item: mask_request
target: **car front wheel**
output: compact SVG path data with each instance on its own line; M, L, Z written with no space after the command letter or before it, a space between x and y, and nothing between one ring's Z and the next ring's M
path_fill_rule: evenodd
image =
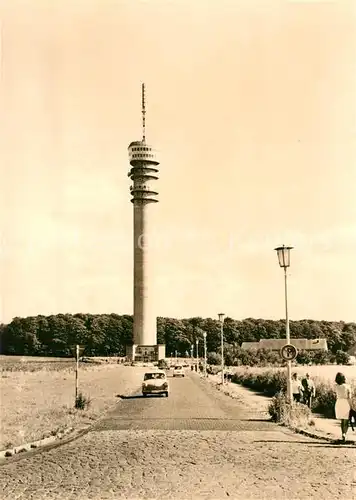
M170 396L169 395L168 390L165 394L166 397Z

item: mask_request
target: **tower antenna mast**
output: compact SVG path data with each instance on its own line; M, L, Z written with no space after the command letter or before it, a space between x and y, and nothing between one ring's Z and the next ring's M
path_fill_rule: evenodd
M146 84L142 83L142 117L143 135L143 141L144 143L146 138L145 119L146 112L145 105L145 85Z

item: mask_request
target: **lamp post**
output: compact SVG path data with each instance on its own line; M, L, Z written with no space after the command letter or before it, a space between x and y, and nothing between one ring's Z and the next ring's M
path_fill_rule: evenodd
M224 345L223 330L224 318L225 314L223 313L219 313L218 315L220 323L221 329L221 370L222 384L224 384Z
M287 284L287 269L290 265L290 251L294 247L286 247L285 245L276 248L279 264L284 270L285 297L285 304L286 326L286 340L287 344L290 344L289 318L288 313L288 307ZM290 403L292 403L292 393L291 388L292 384L291 371L291 361L287 361L287 397Z
M204 330L203 334L204 344L204 376L206 379L207 375L207 347L206 340L207 334Z
M193 366L194 362L193 353L194 347L192 343L191 346L191 350L190 354L191 360L191 367L194 367ZM192 369L194 368L192 368L190 368Z
M199 339L196 339L196 370L198 373L199 357L199 352L198 354L199 348Z

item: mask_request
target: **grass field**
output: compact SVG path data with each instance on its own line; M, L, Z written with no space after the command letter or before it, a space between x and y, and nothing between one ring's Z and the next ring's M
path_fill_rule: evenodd
M74 410L75 394L75 360L44 358L17 358L13 357L1 356L0 361L2 369L0 379L1 408L0 425L0 450L43 438L55 433L59 430L69 427L87 424L100 417L111 407L119 401L117 394L129 394L140 386L145 368L132 367L109 363L100 365L81 364L79 374L79 391L92 400L89 410Z
M15 363L38 363L42 362L46 363L55 362L65 362L75 358L53 357L28 356L0 355L0 364L4 363L8 364Z
M352 382L356 383L356 366L332 365L319 365L321 366L314 365L316 366L300 367L294 367L293 371L295 371L300 375L304 375L305 373L309 373L311 377L316 377L327 380L334 383L336 374L339 372L343 373L347 379L350 384Z
M40 371L50 371L71 370L75 370L76 363L75 358L66 358L19 356L10 356L0 355L0 372L17 371L31 372ZM90 357L92 358L85 358L92 364L120 363L124 361L124 358L120 357ZM83 370L89 365L84 363L82 364Z
M0 355L0 371L2 372L16 371L33 372L42 370L49 371L54 371L75 369L75 358L50 358L42 357L20 356L10 356Z

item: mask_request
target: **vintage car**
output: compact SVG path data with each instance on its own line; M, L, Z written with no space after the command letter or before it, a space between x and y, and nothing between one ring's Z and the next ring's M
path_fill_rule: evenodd
M142 387L142 394L145 398L149 394L164 394L167 398L169 394L169 386L166 374L163 370L153 370L155 371L145 372Z
M179 376L184 377L185 375L183 367L179 365L178 365L174 367L173 372L173 377L175 377Z

